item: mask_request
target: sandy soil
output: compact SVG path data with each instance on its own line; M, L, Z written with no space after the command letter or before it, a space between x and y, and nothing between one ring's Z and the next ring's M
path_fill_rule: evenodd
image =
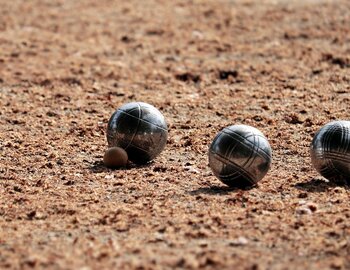
M138 1L0 0L0 268L112 269L350 269L350 219L349 188L324 181L311 167L308 148L315 131L330 120L349 118L350 96L350 1L316 1L152 0ZM103 167L102 158L107 145L105 131L108 119L116 108L129 101L144 101L152 104L163 112L169 125L169 139L166 149L153 163L142 167L130 166L119 171ZM273 167L257 187L249 190L230 190L213 176L207 164L207 149L216 133L226 125L242 123L257 127L267 136L273 149Z

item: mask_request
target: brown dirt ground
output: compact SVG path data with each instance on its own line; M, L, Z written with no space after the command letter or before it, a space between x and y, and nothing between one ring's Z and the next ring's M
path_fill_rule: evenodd
M304 1L154 0L136 1L0 0L0 268L109 269L330 269L350 269L350 189L326 182L311 168L308 147L315 131L330 120L349 118L350 97L350 1ZM137 100L152 103L164 113L170 128L169 139L166 149L153 163L143 167L130 166L122 170L106 169L101 162L106 145L105 128L111 113L123 103ZM208 146L217 132L226 125L244 123L257 127L267 135L273 149L273 167L257 187L249 190L230 190L212 175L207 163Z

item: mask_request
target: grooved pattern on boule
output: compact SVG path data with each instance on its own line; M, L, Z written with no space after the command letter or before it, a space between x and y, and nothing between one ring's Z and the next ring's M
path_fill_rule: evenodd
M331 181L341 183L350 183L350 121L333 121L322 127L315 135L311 144L310 149L312 163L316 170L324 177Z
M166 144L168 134L166 122L162 114L156 108L149 104L141 102L132 102L124 105L115 111L108 122L107 131L107 140L109 146L118 146L126 150L131 161L135 163L146 163L152 160L161 153Z
M258 130L252 127L244 125L236 125L225 128L217 134L212 143L209 150L209 164L213 172L221 181L230 186L254 185L265 176L270 167L271 161L271 148L265 136Z

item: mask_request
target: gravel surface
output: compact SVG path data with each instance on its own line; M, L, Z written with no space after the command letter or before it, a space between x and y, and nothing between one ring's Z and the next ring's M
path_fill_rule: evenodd
M164 0L92 1L46 0L0 0L0 268L26 269L35 268L70 269L350 269L350 189L346 186L337 186L320 177L311 166L309 146L315 132L326 123L336 119L349 119L350 91L350 1L304 1ZM169 138L166 148L156 160L145 166L128 165L125 169L113 170L103 166L103 155L107 147L106 134L107 121L116 108L130 101L143 101L154 105L165 115L169 128ZM256 127L266 135L273 150L273 163L270 171L257 187L245 190L228 188L214 177L208 166L207 148L218 131L231 124L246 124Z

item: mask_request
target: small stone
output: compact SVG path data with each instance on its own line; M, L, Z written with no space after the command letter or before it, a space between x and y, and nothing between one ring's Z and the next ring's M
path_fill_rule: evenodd
M336 259L331 263L330 268L333 269L343 269L344 264L343 263L342 259L338 258Z
M302 215L311 215L312 213L312 211L307 206L303 206L301 207L300 207L296 209L296 213Z
M316 212L318 207L317 204L310 202L309 204L308 202L306 206L313 212Z
M199 31L195 30L196 31L192 31L192 38L197 39L203 39L203 33Z
M195 167L191 166L184 166L184 170L190 172L188 173L199 174L200 173L199 170L198 171Z
M126 165L128 160L128 156L125 150L119 147L114 147L107 149L104 155L103 161L104 161L105 166L113 168L120 167L122 167Z
M344 189L340 187L335 187L333 190L334 193L343 193L344 191Z
M36 212L34 209L32 212L31 210L28 214L27 212L27 218L30 220L34 219L35 215L36 217Z
M299 194L298 197L299 198L307 198L308 196L309 195L305 192L303 192Z
M231 241L229 245L232 246L243 246L247 244L248 244L248 239L242 236L241 236L236 239L232 241Z
M299 200L298 203L300 205L305 205L307 202L304 200Z

